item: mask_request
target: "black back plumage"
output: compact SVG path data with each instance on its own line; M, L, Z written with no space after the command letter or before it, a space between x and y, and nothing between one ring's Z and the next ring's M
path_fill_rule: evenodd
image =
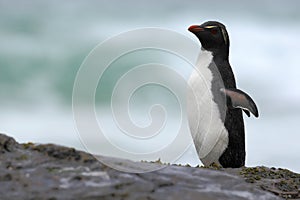
M243 118L242 111L241 109L226 109L226 114L224 123L227 130L229 134L229 142L227 148L219 159L220 164L224 167L240 167L245 165L245 134ZM225 88L236 88L236 84L234 75L227 56L227 58L221 58L217 55L214 55L214 61L222 77Z

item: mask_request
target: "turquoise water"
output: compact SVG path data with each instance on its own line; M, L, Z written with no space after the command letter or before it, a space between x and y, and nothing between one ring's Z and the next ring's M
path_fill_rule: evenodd
M154 2L146 4L136 1L89 1L83 2L63 1L0 1L0 118L0 131L13 136L20 142L31 141L44 143L53 142L72 146L83 149L77 134L73 120L71 103L73 83L77 72L84 59L97 44L114 35L137 28L148 27L159 27L174 30L196 41L194 37L186 30L189 25L199 23L211 19L220 20L226 24L231 38L231 47L230 60L237 78L238 86L249 93L257 102L261 115L260 119L246 118L247 136L247 165L262 165L287 167L299 172L300 161L299 156L300 148L298 144L299 136L298 124L300 120L300 92L298 87L300 83L300 73L298 57L300 50L300 24L299 1L254 1L242 4L237 1L231 1L226 4L222 1L207 3L203 1L191 1L184 3L180 1L174 1ZM197 160L191 149L181 161L196 164ZM107 103L108 98L101 99L103 94L98 92L97 103L102 104ZM104 93L109 91L111 82L108 75L108 86L104 88ZM138 56L132 60L146 61L145 57Z

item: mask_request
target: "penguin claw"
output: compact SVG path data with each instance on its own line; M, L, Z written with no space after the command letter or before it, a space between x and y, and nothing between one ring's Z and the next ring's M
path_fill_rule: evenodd
M228 89L222 88L220 91L226 95L226 97L230 99L231 107L236 108L240 108L245 112L248 117L250 117L250 112L256 117L260 116L259 115L257 107L255 103L251 97L249 95L242 91L238 89L232 88Z

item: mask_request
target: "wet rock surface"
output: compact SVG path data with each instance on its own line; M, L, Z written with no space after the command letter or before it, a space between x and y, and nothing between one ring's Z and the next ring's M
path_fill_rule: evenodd
M179 166L167 165L162 169L157 171L146 173L127 173L121 172L106 166L99 162L92 156L86 153L74 149L51 144L42 145L38 145L30 143L24 144L18 144L13 138L0 134L0 199L45 199L49 200L62 199L175 199L205 199L209 200L220 199L283 199L278 196L286 198L299 198L299 181L300 175L284 169L279 169L263 167L232 169L218 169L196 168L184 166ZM163 165L160 163L142 163L113 158L104 158L108 161L118 163L123 166L156 165Z

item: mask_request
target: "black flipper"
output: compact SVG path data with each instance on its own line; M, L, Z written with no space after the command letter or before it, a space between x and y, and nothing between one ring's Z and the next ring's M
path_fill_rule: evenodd
M238 89L233 88L227 89L222 88L221 91L223 93L230 99L231 105L234 108L240 108L246 113L249 118L250 116L250 112L256 117L260 116L259 115L257 107L255 103L249 95L242 91Z
M250 113L249 110L247 110L243 109L243 110L248 117L250 117Z

